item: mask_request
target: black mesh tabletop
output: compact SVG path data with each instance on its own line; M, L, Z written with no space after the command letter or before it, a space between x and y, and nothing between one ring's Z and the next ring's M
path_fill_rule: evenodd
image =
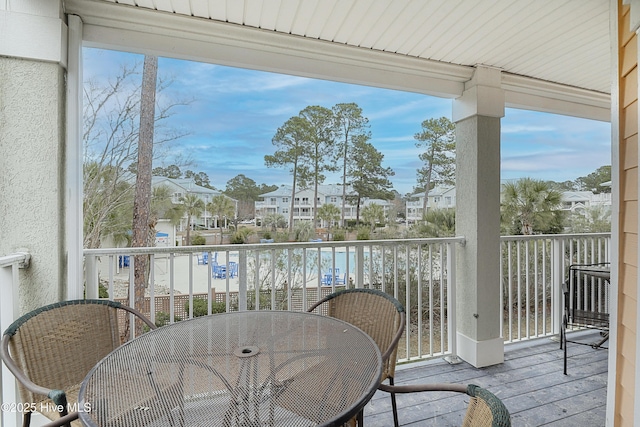
M141 336L117 349L95 366L83 381L80 391L81 420L88 426L227 426L231 427L339 425L355 415L368 401L376 390L381 373L381 358L379 350L371 338L356 327L334 318L307 313L283 311L248 311L202 317L165 326Z

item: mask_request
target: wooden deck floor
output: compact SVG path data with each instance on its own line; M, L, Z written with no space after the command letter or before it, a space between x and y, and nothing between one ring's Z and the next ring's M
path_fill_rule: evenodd
M563 375L563 354L558 344L550 338L505 346L505 363L495 366L477 369L466 363L451 365L442 359L399 365L396 372L396 384L451 382L467 384L472 383L488 389L498 396L510 411L513 427L558 426L603 427L605 422L608 350L569 343L568 376ZM401 395L397 396L400 426L460 426L469 398L465 395L454 393L427 392ZM378 390L365 409L365 425L372 427L385 427L394 426L389 395ZM583 332L580 338L592 343L599 336L592 332L586 336Z

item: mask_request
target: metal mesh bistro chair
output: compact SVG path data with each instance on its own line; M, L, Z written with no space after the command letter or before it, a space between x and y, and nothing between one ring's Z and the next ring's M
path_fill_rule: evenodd
M409 393L431 391L449 391L453 392L464 393L471 397L465 416L463 420L462 427L511 427L510 415L508 410L502 401L491 392L476 385L452 384L424 384L400 386L393 386L382 384L379 388L380 390L391 393Z
M156 329L155 325L138 311L132 308L113 301L103 300L73 300L48 305L35 310L20 317L4 332L0 348L0 356L7 367L17 379L21 400L26 408L33 408L55 422L60 417L68 416L67 420L75 419L74 414L68 414L68 407L77 407L80 384L88 372L104 357L122 344L118 314L130 313L138 318L151 329ZM25 411L23 417L23 426L29 426L32 411ZM78 420L73 425L80 425Z
M382 354L383 372L380 381L389 380L389 384L393 385L397 356L398 343L404 331L405 325L405 314L404 307L393 297L383 292L372 289L349 289L333 293L322 299L308 309L309 313L313 311L343 320L356 326L369 335L376 343ZM391 393L392 406L395 426L398 426L395 394Z

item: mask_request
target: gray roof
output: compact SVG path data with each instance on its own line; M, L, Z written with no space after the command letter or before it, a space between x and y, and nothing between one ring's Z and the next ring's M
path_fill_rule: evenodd
M152 185L160 185L164 183L170 183L183 189L185 193L194 193L206 195L210 195L212 197L220 195L224 195L222 192L205 187L197 185L193 179L189 178L183 178L177 179L160 176L152 176ZM228 198L235 201L236 200L225 195Z

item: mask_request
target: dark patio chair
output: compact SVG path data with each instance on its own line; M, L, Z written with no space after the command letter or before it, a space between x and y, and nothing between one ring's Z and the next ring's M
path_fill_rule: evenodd
M609 328L610 324L609 301L611 292L610 275L610 262L582 264L574 264L569 266L568 278L563 284L564 310L560 338L560 349L564 350L563 374L567 376L568 343L572 343L590 346L595 349L608 349L603 345L609 340ZM585 342L579 339L568 339L567 332L575 329L593 329L600 330L601 338L595 342Z
M372 289L349 289L330 294L309 308L309 313L313 311L343 320L356 326L369 335L376 343L382 354L383 366L383 371L380 381L389 380L389 384L393 385L397 356L397 346L405 327L405 314L404 307L393 297L383 292ZM395 394L391 393L395 427L398 426Z
M378 389L394 394L397 393L410 393L432 391L446 391L464 393L471 397L463 420L462 427L511 427L510 415L508 410L502 401L492 393L476 385L452 384L422 384L414 385L394 386L383 384Z
M78 421L70 422L77 418L77 413L68 413L68 407L77 407L80 384L86 375L100 360L126 340L121 337L119 319L131 313L151 329L156 329L155 325L137 310L114 301L102 300L73 300L48 305L35 310L20 317L3 333L0 349L0 356L7 367L13 374L18 382L21 402L28 408L33 408L54 422L50 425L81 425ZM30 426L31 411L25 411L23 417L23 426Z

